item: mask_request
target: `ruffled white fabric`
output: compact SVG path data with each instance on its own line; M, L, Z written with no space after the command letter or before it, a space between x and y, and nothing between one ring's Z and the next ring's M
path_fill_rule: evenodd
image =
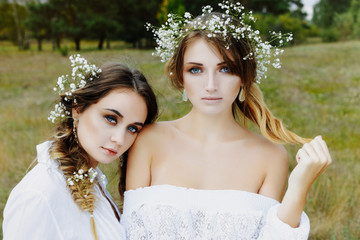
M58 240L81 239L93 239L90 223L90 216L88 212L84 212L80 210L73 200L67 187L65 179L62 173L58 168L59 163L50 158L49 153L51 142L46 142L37 146L38 157L38 163L21 181L12 191L10 195L4 210L3 233L4 240L28 239L31 240L47 239ZM118 240L125 239L125 231L115 216L114 212L109 202L102 194L100 189L96 184L95 191L97 198L96 207L94 213L96 228L99 239L110 240ZM101 187L113 206L117 209L109 194L106 190L107 181L100 181ZM101 178L102 174L100 169L96 168L98 173L97 177Z
M168 185L157 185L133 190L125 191L124 208L124 212L121 219L121 224L126 228L127 234L127 239L180 239L184 240L209 239L264 239L288 240L307 239L310 228L309 220L305 213L302 214L300 223L298 228L293 228L281 221L277 216L278 201L258 194L235 190L200 190Z

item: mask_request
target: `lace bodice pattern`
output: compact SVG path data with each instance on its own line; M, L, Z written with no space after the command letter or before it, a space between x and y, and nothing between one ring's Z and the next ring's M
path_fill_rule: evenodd
M125 192L124 207L124 212L121 219L121 223L125 228L127 232L127 239L177 239L181 240L212 239L289 239L293 240L300 239L307 239L310 229L309 220L305 213L302 214L300 223L297 228L293 228L281 221L277 216L278 201L258 194L235 190L200 190L174 186L170 185L158 185L138 189Z

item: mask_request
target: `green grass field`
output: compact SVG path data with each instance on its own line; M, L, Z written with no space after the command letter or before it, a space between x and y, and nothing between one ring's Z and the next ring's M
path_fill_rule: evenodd
M358 239L360 232L360 166L358 159L360 152L360 78L360 41L338 43L302 45L286 49L282 58L283 66L280 70L271 70L267 80L263 80L261 85L267 104L274 114L281 119L289 129L305 137L314 137L321 134L327 142L334 162L324 174L315 182L310 191L305 210L310 217L311 225L310 239ZM1 135L0 146L0 219L2 224L2 213L10 191L21 179L36 156L35 146L48 138L52 133L52 124L46 119L56 97L52 90L58 76L71 72L68 58L50 50L50 44L44 45L44 51L40 53L33 49L29 51L19 51L9 43L0 41L0 131ZM164 64L151 55L151 50L131 50L120 47L109 50L95 51L96 43L85 42L81 53L90 62L100 65L104 62L113 61L122 61L142 70L149 79L157 94L161 108L160 120L172 119L184 115L189 109L189 105L181 101L181 94L171 88L163 73ZM110 166L100 166L107 174L110 184L110 191L120 202L116 189L118 174L113 170L117 163ZM292 169L296 162L294 157L299 146L288 146ZM76 53L70 50L70 54Z

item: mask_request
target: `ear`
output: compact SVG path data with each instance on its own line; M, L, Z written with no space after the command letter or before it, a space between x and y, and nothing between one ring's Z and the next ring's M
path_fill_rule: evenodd
M78 108L72 108L72 117L73 119L76 118L78 119L80 114L78 110Z

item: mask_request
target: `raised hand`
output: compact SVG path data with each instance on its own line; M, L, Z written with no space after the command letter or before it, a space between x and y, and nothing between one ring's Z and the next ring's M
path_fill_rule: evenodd
M317 136L309 143L304 144L302 148L297 152L296 159L298 163L290 175L289 180L289 187L297 187L304 188L308 189L318 176L331 164L332 160L329 151L325 142L321 136Z
M281 205L278 210L278 217L284 222L293 227L297 227L299 223L300 217L305 205L307 195L310 187L315 180L329 165L332 161L329 151L325 142L321 136L316 136L310 143L306 143L297 153L296 158L298 163L290 175L288 182L288 188L286 192Z

